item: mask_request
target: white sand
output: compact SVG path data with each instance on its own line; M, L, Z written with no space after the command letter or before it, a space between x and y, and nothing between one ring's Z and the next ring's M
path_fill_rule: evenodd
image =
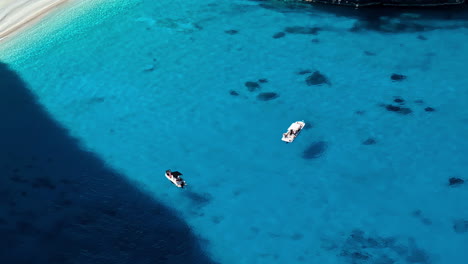
M36 22L46 14L62 4L68 2L68 0L0 0L0 40L14 33L32 23Z

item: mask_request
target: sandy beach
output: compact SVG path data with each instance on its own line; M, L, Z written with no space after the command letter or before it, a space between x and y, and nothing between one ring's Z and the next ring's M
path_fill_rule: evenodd
M46 14L53 10L60 5L69 1L67 0L0 0L0 40L5 38L33 23L36 22Z

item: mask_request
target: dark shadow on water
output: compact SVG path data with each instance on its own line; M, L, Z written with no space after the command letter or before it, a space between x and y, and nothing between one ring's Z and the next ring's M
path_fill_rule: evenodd
M306 159L313 159L321 157L325 152L327 148L327 143L323 141L319 141L311 144L305 149L302 155L303 158Z
M330 13L340 17L346 17L358 19L356 23L350 30L354 32L358 32L368 30L389 33L420 32L441 29L449 29L468 28L468 4L447 6L427 7L409 7L377 6L354 9L354 7L313 3L291 2L286 2L274 0L251 0L258 2L262 7L284 13L307 13L313 16L319 16L325 13ZM333 30L333 25L315 25L327 30ZM440 25L432 23L433 21L445 23Z
M198 238L191 232L190 227L171 210L131 185L124 176L108 167L94 154L82 149L76 139L72 138L67 131L54 121L38 103L19 76L0 62L0 111L1 115L0 150L0 263L18 264L121 263L144 264L149 263L214 263L205 254Z

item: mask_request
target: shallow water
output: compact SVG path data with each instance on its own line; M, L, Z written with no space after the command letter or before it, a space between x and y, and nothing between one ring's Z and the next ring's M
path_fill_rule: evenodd
M22 77L45 110L75 137L85 149L94 153L140 191L175 210L197 236L211 260L224 263L461 263L467 258L468 228L462 225L468 219L466 183L449 187L449 177L467 179L468 155L468 79L466 75L468 21L461 11L448 20L443 13L412 13L385 15L345 14L316 7L292 7L263 1L139 1L131 3L116 0L89 10L88 17L55 32L51 40L33 42L25 52L5 55L3 60ZM305 120L308 126L292 145L281 142L281 134L295 120ZM176 189L162 175L167 168L181 171L189 186L184 190ZM306 81L316 70L323 76L319 85ZM245 82L258 82L258 89L249 89ZM277 93L269 100L261 100L263 93ZM405 75L401 80L392 81L392 74Z

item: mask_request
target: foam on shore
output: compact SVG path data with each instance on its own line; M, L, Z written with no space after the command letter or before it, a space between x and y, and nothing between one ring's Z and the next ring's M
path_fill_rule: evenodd
M12 62L43 54L51 49L59 47L78 35L85 37L89 29L94 27L104 21L106 17L120 13L122 8L127 5L126 1L114 0L103 1L101 0L76 0L72 1L66 0L22 0L19 2L9 1L0 6L2 10L0 14L0 60L7 62ZM42 12L36 11L35 19L30 11L34 8L37 10L42 8ZM32 45L42 47L39 49L32 48ZM24 26L18 26L22 23L18 22L23 20ZM11 17L6 20L6 16ZM16 27L12 26L15 23Z
M0 40L9 36L21 29L43 17L48 13L54 10L59 6L69 1L67 0L8 0L7 1L0 3Z

